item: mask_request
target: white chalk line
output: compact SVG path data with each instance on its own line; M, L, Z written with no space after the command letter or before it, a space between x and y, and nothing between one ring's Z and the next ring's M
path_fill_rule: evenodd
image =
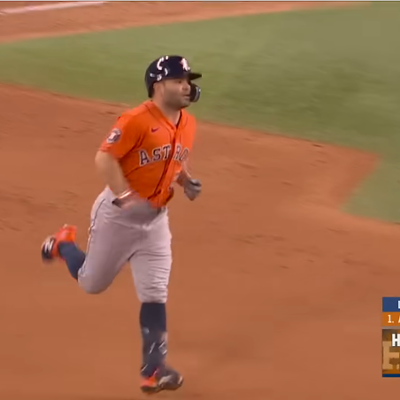
M34 12L46 11L72 8L90 6L101 5L107 2L105 1L84 1L80 2L64 2L53 4L47 4L32 6L28 6L12 8L0 9L0 16L5 15L24 14Z

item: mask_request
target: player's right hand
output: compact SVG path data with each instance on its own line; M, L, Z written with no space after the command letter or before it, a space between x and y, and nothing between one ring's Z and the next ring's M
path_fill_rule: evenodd
M131 190L127 190L121 194L115 199L111 203L118 207L124 209L129 208L137 204L140 200L139 196L134 192Z

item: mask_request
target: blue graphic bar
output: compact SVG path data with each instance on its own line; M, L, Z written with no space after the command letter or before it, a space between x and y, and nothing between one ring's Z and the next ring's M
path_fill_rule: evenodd
M382 374L382 377L395 377L400 378L400 373L396 374Z
M383 297L382 300L382 312L400 312L400 297Z

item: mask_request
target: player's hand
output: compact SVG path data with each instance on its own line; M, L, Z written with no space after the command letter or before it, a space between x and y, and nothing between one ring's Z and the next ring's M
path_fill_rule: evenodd
M188 199L192 201L196 199L200 194L202 189L202 185L200 181L197 179L189 178L185 180L183 184L184 192Z
M140 198L137 193L136 193L131 190L127 190L121 194L115 199L113 200L112 204L122 209L125 209L130 208L135 205L139 203L140 199Z

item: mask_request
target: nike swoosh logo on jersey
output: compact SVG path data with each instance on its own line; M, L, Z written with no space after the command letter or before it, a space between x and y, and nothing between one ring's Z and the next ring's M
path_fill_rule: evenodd
M159 127L155 128L151 128L151 132L153 133L159 130Z

